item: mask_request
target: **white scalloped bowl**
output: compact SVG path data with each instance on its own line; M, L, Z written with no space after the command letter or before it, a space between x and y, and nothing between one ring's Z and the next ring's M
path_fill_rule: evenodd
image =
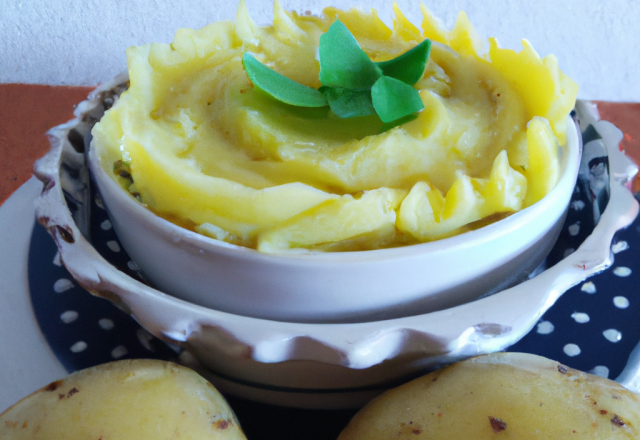
M81 177L86 173L84 152L73 141L86 134L102 110L101 100L117 82L103 85L75 109L76 119L49 131L52 148L35 166L35 172L44 183L44 189L36 204L36 215L55 240L63 262L73 277L91 293L108 299L134 317L149 333L183 348L180 360L204 374L222 391L254 400L282 405L312 408L346 408L361 405L382 391L436 367L476 355L504 349L521 339L535 324L543 313L569 288L612 265L611 242L616 231L630 224L638 213L638 203L625 185L638 169L618 148L622 135L612 124L598 119L585 103L577 103L578 115L583 123L592 123L603 139L609 154L610 182L610 200L593 232L574 253L531 279L487 297L435 312L392 319L352 323L297 323L243 316L201 306L164 293L134 279L109 264L82 234L82 208L92 203ZM432 245L420 245L400 250L402 259L396 250L353 254L360 266L371 262L369 276L381 278L375 271L386 261L399 267L410 262L421 264L420 248L431 249ZM561 217L566 205L566 188L557 199L559 207L543 201L520 213L532 222L549 222L544 215ZM478 245L497 253L504 240L500 233L502 221L485 228L485 243L478 238ZM327 265L323 258L345 258L345 254L324 256L308 255L293 259L275 257L275 261L293 267L305 264ZM560 186L575 180L576 159L567 154ZM217 245L221 256L232 251L263 264L259 253ZM461 259L470 248L458 243L467 237L461 236L434 244L440 254L444 242L455 244ZM192 244L190 234L181 231L180 242L189 240L189 245L179 249L200 255L200 248ZM77 204L75 222L65 199L65 193ZM531 239L516 230L505 232L513 239ZM355 289L349 293L365 299L366 291ZM172 227L153 220L150 224L173 231ZM481 261L491 255L475 252L473 256ZM428 267L417 268L419 278L424 278ZM129 206L128 198L117 198L125 207ZM579 147L570 143L569 150L577 154ZM457 260L456 265L460 272L468 270ZM403 264L390 262L392 256L401 260ZM246 272L246 266L239 266L239 275ZM543 233L537 240L551 240ZM513 228L528 226L518 222ZM552 220L550 231L558 225Z
M324 253L266 254L213 239L185 229L163 219L141 205L108 176L93 144L89 154L90 169L104 201L113 225L123 246L151 283L160 290L195 304L239 315L289 322L358 322L394 318L425 313L452 307L500 290L528 277L548 253L558 235L575 184L580 162L580 144L573 121L569 119L568 142L561 150L561 178L556 187L541 201L504 219L471 232L432 242L398 248L356 252Z

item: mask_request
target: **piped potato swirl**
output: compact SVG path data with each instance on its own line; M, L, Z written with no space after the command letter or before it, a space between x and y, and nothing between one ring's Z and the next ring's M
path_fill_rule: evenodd
M575 102L577 85L561 72L553 55L541 59L525 39L521 52L501 48L490 38L487 51L463 12L450 32L441 28L424 5L421 31L394 6L395 20L390 30L373 11L325 9L320 17L285 11L275 2L273 26L256 26L241 0L235 22L217 22L199 30L179 29L172 44L151 44L127 49L130 87L92 130L102 165L115 178L114 163L125 164L131 177L124 187L156 214L202 234L265 252L368 250L420 243L463 233L537 202L553 188L559 178L559 150L566 140L566 119ZM426 108L415 119L381 134L382 123L376 115L341 120L327 108L302 108L280 103L250 85L242 66L242 54L249 52L265 65L302 84L319 89L318 39L337 18L344 23L373 62L393 59L428 38L434 42L424 75L415 85Z

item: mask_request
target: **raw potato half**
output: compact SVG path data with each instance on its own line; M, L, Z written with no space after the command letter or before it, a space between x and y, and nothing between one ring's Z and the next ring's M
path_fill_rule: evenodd
M89 368L52 383L22 400L0 415L0 438L4 440L28 439L33 440L148 440L214 439L219 440L246 439L231 409L224 399L212 385L192 370L167 362L151 360L125 360Z
M536 439L640 439L640 396L607 379L577 371L545 358L529 354L513 353L497 353L467 360L434 372L389 391L376 398L359 412L340 435L339 440L427 439L431 440Z

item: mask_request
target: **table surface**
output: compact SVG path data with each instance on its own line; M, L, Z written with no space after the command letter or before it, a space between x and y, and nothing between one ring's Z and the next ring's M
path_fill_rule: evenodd
M92 88L84 87L62 87L14 84L0 84L0 103L12 103L10 112L7 105L0 106L0 157L3 157L4 172L0 176L0 241L3 245L3 251L0 255L0 296L3 300L0 310L0 387L0 412L20 398L56 379L66 375L66 371L57 360L39 330L30 304L27 270L28 249L34 222L33 203L41 188L41 183L31 176L32 162L49 150L45 131L72 118L74 105L84 99ZM623 103L599 102L598 107L602 118L613 122L624 132L625 136L621 146L636 162L640 164L640 103ZM635 183L634 192L640 192L640 178Z

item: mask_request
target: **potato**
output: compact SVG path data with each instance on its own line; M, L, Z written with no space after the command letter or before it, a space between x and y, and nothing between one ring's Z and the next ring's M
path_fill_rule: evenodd
M54 382L20 401L0 415L0 438L4 440L28 439L33 440L87 440L206 439L246 439L233 412L224 399L212 385L192 370L167 362L151 360L125 360L97 366L77 372L63 379Z
M485 439L640 439L640 397L612 381L571 369L551 360L530 354L510 353L497 353L467 360L436 371L382 394L358 412L340 435L338 440L427 439L433 440L446 439L480 440Z

